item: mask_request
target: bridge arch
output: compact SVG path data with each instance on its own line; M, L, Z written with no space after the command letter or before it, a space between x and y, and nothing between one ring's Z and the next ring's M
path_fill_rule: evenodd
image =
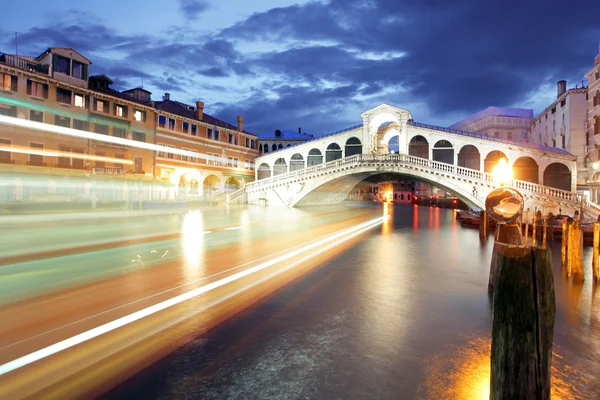
M273 168L273 176L281 175L287 173L288 171L287 164L284 158L278 158L275 162Z
M309 151L307 158L307 167L318 165L323 163L323 156L322 151L316 148L314 148Z
M571 189L571 172L568 166L562 163L556 162L550 164L544 169L543 180L543 185L559 189L570 191Z
M509 161L508 156L507 158L506 154L501 151L497 150L493 150L489 152L488 153L484 161L484 172L491 173L493 169L498 163L501 158L507 159L507 163Z
M459 167L470 168L470 169L479 170L481 169L481 155L479 149L475 146L470 144L462 146L458 154L457 159L457 163Z
M538 184L539 182L539 167L536 161L532 158L528 156L522 156L515 161L513 165L513 175L514 179L526 181Z
M427 140L424 136L420 135L415 135L410 139L408 147L409 155L422 158L429 158L429 144Z
M271 177L271 170L270 166L266 163L261 163L258 168L257 171L257 180L265 179Z
M451 142L447 140L443 139L437 141L434 145L432 157L434 161L442 162L448 164L454 164L454 148Z
M344 156L347 157L359 154L362 154L362 145L361 140L355 137L350 137L346 142L344 152Z
M289 170L290 168L290 173L291 172L305 168L305 164L303 155L299 153L296 153L291 156Z
M337 160L342 158L342 151L341 147L336 143L334 142L329 144L326 150L326 162Z

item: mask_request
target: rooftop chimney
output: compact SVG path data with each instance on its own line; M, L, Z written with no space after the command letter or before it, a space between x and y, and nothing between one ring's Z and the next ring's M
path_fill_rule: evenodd
M298 128L298 132L300 135L301 131L301 127Z
M557 98L564 94L566 91L566 84L567 82L565 80L561 80L557 82Z
M164 100L166 101L170 100L170 93L165 93L164 96Z
M241 132L243 131L243 125L244 117L242 116L237 116L238 127L238 131Z
M197 101L196 104L196 108L197 116L198 120L202 121L203 119L203 115L204 103L199 101Z

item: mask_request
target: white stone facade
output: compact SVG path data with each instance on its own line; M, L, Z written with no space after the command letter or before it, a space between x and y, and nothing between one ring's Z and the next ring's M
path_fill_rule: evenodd
M451 129L461 130L471 132L480 133L490 137L517 142L523 142L528 140L527 134L533 119L533 110L529 109L508 108L500 107L489 107L457 123L450 126Z

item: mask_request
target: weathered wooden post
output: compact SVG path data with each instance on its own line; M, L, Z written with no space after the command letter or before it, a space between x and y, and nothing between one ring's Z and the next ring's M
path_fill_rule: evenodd
M488 222L487 213L485 210L481 210L479 215L480 215L479 233L480 237L484 238L487 237L488 233Z
M547 216L548 235L550 241L554 241L554 216L552 212L550 212Z
M509 224L515 220L522 211L522 197L515 189L502 188L492 191L486 200L486 208L489 212L490 217L499 222L498 240L495 244L493 257L497 257L497 271L493 292L493 321L491 355L490 399L550 399L550 363L552 354L553 332L555 317L554 283L552 269L552 258L550 249L531 248L502 242L511 240L510 231L519 233L509 225L502 227L503 222ZM513 207L521 201L520 209Z
M567 253L568 247L568 235L569 225L566 218L563 217L562 225L561 252L561 268L566 270L567 266L568 252Z
M501 254L504 248L507 245L521 246L523 243L523 239L516 224L507 225L503 224L498 224L497 229L497 233L491 260L488 286L488 290L492 292L496 283L498 272L500 266Z
M542 243L541 247L544 248L546 248L547 234L547 228L548 228L547 224L547 220L545 217L543 220L543 228Z
M569 225L568 239L567 260L567 276L571 276L574 282L583 282L584 278L582 261L583 251L583 233L580 222L577 220Z
M600 282L599 259L599 255L600 225L599 221L594 223L593 238L593 258L592 262L593 278L595 282Z
M537 237L537 231L536 226L537 228L536 214L533 215L532 230L532 247L536 247Z
M528 246L529 240L529 235L528 237L529 230L528 215L528 211L526 211L525 214L525 234L524 236L525 246Z

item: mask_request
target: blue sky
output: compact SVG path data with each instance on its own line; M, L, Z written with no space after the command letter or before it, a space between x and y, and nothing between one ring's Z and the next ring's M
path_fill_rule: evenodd
M171 98L192 104L197 100L204 101L206 112L234 124L236 115L244 115L246 129L257 134L282 129L298 129L319 135L360 123L360 113L384 102L409 110L416 121L447 126L490 105L532 108L538 114L556 98L556 81L566 79L570 88L578 83L592 66L600 38L600 5L597 1L583 0L577 2L498 0L333 0L311 1L277 0L137 0L72 2L64 0L50 2L33 0L24 5L15 1L2 5L3 22L0 28L0 52L15 53L14 33L19 31L19 54L36 55L48 47L72 47L93 61L92 74L104 73L113 79L118 90L144 85L158 101L166 91L171 93Z

